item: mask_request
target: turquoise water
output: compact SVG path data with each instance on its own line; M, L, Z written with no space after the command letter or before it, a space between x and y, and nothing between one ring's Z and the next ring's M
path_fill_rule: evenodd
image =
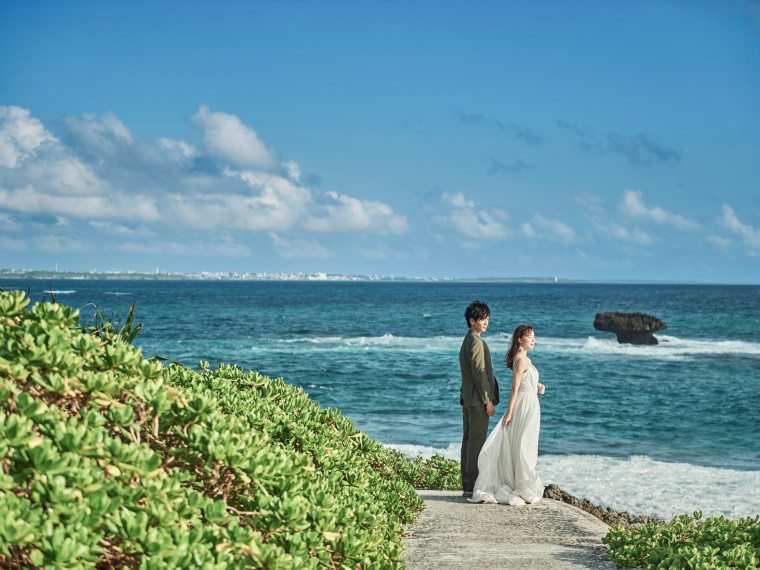
M200 360L238 364L301 387L324 406L337 407L373 438L411 454L439 452L456 459L461 436L458 349L466 330L463 311L476 298L489 304L492 318L486 335L503 392L508 394L511 377L502 361L512 329L522 321L536 326L537 343L532 358L546 387L542 405L539 471L545 480L604 504L665 517L693 508L735 517L760 513L760 428L760 286L467 283L188 281L4 281L0 288L29 290L33 300L50 299L52 290L59 302L81 308L84 321L91 321L95 310L88 302L119 317L119 302L136 304L137 321L144 325L136 341L146 356L161 355L195 368ZM666 321L668 328L657 333L658 346L618 345L613 334L593 330L594 314L603 311L644 312ZM499 416L506 408L506 396L496 411Z

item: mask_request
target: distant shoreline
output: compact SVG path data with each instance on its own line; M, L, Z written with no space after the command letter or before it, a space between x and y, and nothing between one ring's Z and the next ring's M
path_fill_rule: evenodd
M0 278L11 279L20 279L112 280L175 281L255 281L278 282L333 282L348 283L352 282L417 283L480 283L573 284L687 285L754 286L760 283L719 283L680 281L626 280L588 280L553 277L477 277L473 278L419 277L409 277L362 275L314 273L242 273L230 272L168 273L162 272L150 273L128 272L66 271L0 269Z

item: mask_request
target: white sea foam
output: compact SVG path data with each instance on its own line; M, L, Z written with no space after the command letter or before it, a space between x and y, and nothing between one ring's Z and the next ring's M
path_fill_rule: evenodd
M314 345L318 345L339 344L344 342L343 337L303 337L305 338L293 339L278 339L277 343L292 344L296 344L301 343Z
M720 341L682 338L666 335L659 335L659 345L642 345L620 344L613 338L583 337L574 338L540 337L535 348L536 354L552 354L582 355L589 357L624 356L663 360L686 360L704 355L717 356L723 355L760 357L760 343L735 340ZM309 336L276 340L275 345L282 345L290 351L301 349L337 352L376 350L388 350L412 353L419 352L446 352L454 354L458 352L462 339L458 336L409 337L387 334L379 336L343 337L339 336ZM509 341L509 335L499 333L488 338L494 362L501 361L501 350Z
M308 350L339 351L373 350L390 350L408 352L457 352L462 338L446 337L408 337L386 334L381 336L339 337L308 337L285 339L277 339L276 344L288 345L288 350L297 349L301 347Z
M696 510L702 511L703 516L723 515L730 519L760 515L760 471L747 471L658 461L642 456L635 456L627 459L596 456L561 455L541 455L536 468L545 482L553 482L574 495L586 498L594 503L638 514L646 514L667 520L679 514L690 514Z
M591 337L568 338L552 337L541 337L536 345L536 354L580 354L604 356L613 355L636 356L671 360L682 359L707 354L711 355L760 356L760 343L737 340L727 340L721 341L679 338L674 336L662 335L657 337L660 343L656 345L619 344L616 339ZM287 345L290 351L300 346L309 350L317 349L333 351L367 350L372 349L400 350L406 352L458 352L463 338L455 336L408 337L386 334L379 336L342 337L338 336L306 336L298 338L276 339L275 344ZM486 339L493 348L506 346L508 335L498 334ZM496 355L499 351L491 348L492 355Z
M387 446L397 450L407 457L414 458L420 456L426 459L430 459L434 454L438 454L450 459L460 460L460 451L461 445L458 443L452 443L446 448L436 448L428 446L408 444L392 444Z
M544 455L539 456L537 470L545 484L554 483L567 492L596 504L635 514L644 514L666 520L681 514L691 514L698 509L705 516L722 515L730 519L760 515L760 470L748 471L658 461L642 456L620 458L586 455ZM451 459L459 459L460 447L459 443L443 448L415 445L390 445L408 457L421 456L429 459L435 452Z
M540 346L537 342L536 352L571 354L581 353L602 356L614 355L637 356L653 359L680 360L702 355L718 356L722 355L745 356L755 357L760 356L760 343L732 340L719 341L711 340L687 339L666 335L658 335L658 345L643 345L621 344L614 339L592 337L571 339L561 338L540 338Z
M72 290L52 290L51 293L57 295L64 295L73 294L77 292L78 291Z

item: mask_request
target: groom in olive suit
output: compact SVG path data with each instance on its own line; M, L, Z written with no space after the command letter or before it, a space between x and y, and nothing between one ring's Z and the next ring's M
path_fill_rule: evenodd
M478 456L487 437L489 417L495 415L495 406L498 402L498 385L494 376L492 362L488 346L481 336L488 327L490 312L488 305L475 300L466 308L465 315L469 330L462 343L459 357L462 380L460 392L460 403L463 408L463 438L461 448L461 471L463 495L471 498L478 473Z

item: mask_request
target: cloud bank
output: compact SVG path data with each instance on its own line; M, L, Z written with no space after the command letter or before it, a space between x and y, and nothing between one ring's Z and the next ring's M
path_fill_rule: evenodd
M75 246L74 225L95 233L99 231L154 239L163 227L207 234L213 247L190 246L187 242L164 248L165 252L180 255L203 254L233 256L247 255L248 247L235 242L230 232L241 234L259 232L268 237L277 232L298 231L307 234L347 233L374 234L403 234L409 230L407 218L382 201L363 199L332 191L320 192L301 183L301 171L295 160L281 161L276 151L268 147L253 129L236 117L201 105L190 121L200 134L200 144L161 136L154 141L136 141L127 126L112 113L65 118L59 133L53 134L27 109L13 106L0 106L0 212L5 232L34 223L49 235L45 247L50 250ZM138 252L155 250L146 242L120 242L118 249ZM312 238L302 241L312 246L296 248L325 257L325 252ZM62 219L66 220L69 243L55 233ZM281 248L284 241L271 238L275 247ZM19 249L18 241L7 241L7 245Z
M722 207L722 216L720 222L733 233L739 236L746 246L749 252L755 255L760 254L760 231L747 224L742 223L738 218L734 210L725 203Z
M659 223L668 224L682 230L696 230L701 226L696 222L687 219L680 215L669 212L658 206L649 207L644 204L641 191L625 190L623 194L623 200L620 205L620 210L624 213L630 216Z
M506 238L509 234L506 226L495 218L498 217L505 219L509 217L501 210L489 211L477 205L474 201L466 199L462 193L451 195L444 192L441 199L448 211L445 215L435 217L438 223L451 228L463 236L478 240L500 240Z

